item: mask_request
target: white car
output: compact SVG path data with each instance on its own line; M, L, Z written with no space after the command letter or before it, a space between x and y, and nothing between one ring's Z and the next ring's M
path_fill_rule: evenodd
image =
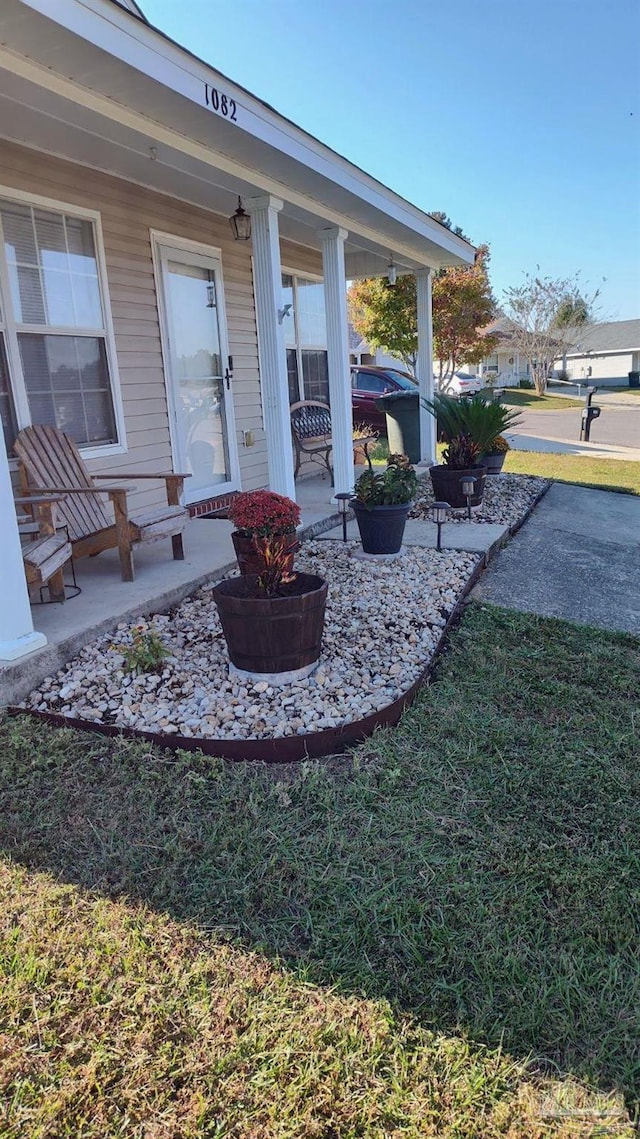
M447 394L459 396L464 395L471 395L483 390L485 385L481 377L458 371L454 375L447 380L443 380L439 390Z

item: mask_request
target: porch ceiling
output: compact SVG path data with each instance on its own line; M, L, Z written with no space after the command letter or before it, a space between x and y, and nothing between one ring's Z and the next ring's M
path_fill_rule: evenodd
M469 263L473 258L473 248L261 103L129 13L104 0L67 0L62 8L56 0L3 0L0 22L0 133L6 138L88 165L229 216L238 198L270 191L285 200L281 221L282 237L319 249L318 229L338 223L348 229L347 271L350 276L384 272L390 251L401 269ZM231 123L205 105L205 84L216 85L237 103L237 123Z

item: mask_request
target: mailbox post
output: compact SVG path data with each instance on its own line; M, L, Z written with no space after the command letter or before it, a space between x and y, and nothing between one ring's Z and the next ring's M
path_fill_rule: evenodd
M601 412L601 408L592 404L593 397L597 390L596 386L588 386L585 404L581 414L581 418L580 441L590 441L590 433L592 421L600 417Z

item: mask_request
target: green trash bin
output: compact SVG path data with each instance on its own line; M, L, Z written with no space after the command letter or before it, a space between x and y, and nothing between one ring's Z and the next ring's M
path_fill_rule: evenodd
M376 399L376 404L386 413L387 434L390 453L404 453L413 464L420 462L420 428L419 395L417 387L415 391L400 391L389 393Z

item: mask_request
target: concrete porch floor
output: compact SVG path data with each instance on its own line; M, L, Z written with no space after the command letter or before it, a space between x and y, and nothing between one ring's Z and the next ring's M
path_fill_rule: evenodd
M122 583L117 550L108 550L93 558L84 558L75 564L77 582L82 592L61 604L33 605L32 610L35 629L47 637L48 645L13 662L0 662L0 707L18 701L45 677L58 670L91 639L114 629L119 622L170 609L205 582L221 579L237 567L231 538L232 524L224 519L198 518L190 520L184 535L185 561L173 561L169 540L138 546L134 551L135 579L132 583ZM303 535L310 538L327 527L335 526L338 520L329 479L316 476L300 481L296 491L302 514Z

